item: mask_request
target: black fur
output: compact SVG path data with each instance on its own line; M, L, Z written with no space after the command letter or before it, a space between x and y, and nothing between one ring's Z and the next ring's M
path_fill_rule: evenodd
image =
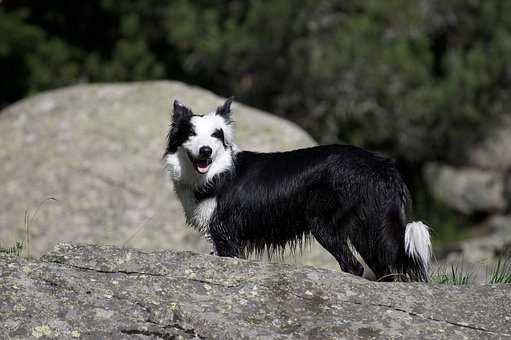
M167 137L167 146L163 156L164 157L168 154L175 153L178 147L187 141L189 137L195 135L194 131L193 126L190 121L190 119L193 115L192 111L188 108L176 100L173 105L173 111L172 122L170 130Z
M260 253L266 249L270 253L282 251L287 245L295 246L312 234L318 242L336 258L342 270L358 275L362 275L363 267L354 257L348 246L348 238L379 279L396 271L403 273L415 280L422 280L426 278L420 267L404 253L404 235L410 201L409 193L393 161L362 149L351 146L330 145L279 153L240 152L236 155L234 172L222 174L201 194L196 194L197 199L212 197L217 198L217 208L210 223L210 232L215 248L220 256L243 257L250 253Z
M225 119L227 123L231 123L232 122L231 115L231 106L234 99L234 97L229 97L223 105L217 108L216 113L216 114L221 116Z

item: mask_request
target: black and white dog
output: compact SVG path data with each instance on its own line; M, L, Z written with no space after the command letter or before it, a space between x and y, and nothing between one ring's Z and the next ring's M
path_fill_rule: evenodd
M396 272L410 280L427 281L431 249L428 227L420 222L406 223L411 204L408 190L392 160L359 148L347 145L331 145L314 147L287 152L263 153L240 151L233 142L233 122L231 118L232 99L228 99L224 104L211 113L197 115L178 101L174 101L172 122L164 157L177 194L183 206L188 223L199 230L212 241L215 253L220 256L243 257L250 253L282 251L287 245L295 246L312 234L317 241L336 258L342 270L357 275L363 275L364 269L351 250L353 246L379 279L392 278Z

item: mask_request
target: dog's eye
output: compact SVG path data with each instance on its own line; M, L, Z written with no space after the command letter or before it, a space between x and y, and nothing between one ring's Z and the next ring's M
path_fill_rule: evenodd
M222 129L216 129L211 136L219 139L222 141L224 140L224 134Z

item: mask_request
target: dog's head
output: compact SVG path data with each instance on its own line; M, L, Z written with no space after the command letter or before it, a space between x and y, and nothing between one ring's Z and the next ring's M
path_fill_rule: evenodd
M223 171L232 164L232 156L233 136L231 114L231 106L233 99L229 98L225 103L214 111L203 115L196 115L192 111L177 100L173 104L173 109L172 122L169 134L167 147L165 152L165 156L175 156L179 158L180 162L185 162L188 167L192 166L198 176L206 176L211 177L215 174ZM184 163L179 165L183 167Z

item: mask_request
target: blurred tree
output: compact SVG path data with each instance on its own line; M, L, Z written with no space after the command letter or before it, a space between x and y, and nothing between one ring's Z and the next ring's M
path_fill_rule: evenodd
M422 162L428 159L458 160L468 145L475 141L496 116L510 110L509 93L511 78L510 74L511 4L497 0L481 2L454 1L450 2L394 0L385 2L374 0L358 1L252 1L249 5L231 1L219 9L209 2L182 0L173 7L167 27L169 43L178 47L182 64L187 74L194 74L199 79L212 77L211 87L225 93L234 93L245 101L289 117L303 125L321 142L335 142L342 140L371 148L382 149L410 162ZM175 27L172 23L179 22L180 18L187 18L188 22Z
M428 160L444 160L455 162L463 158L463 151L482 134L498 115L510 112L511 58L511 2L499 0L472 1L408 0L344 0L254 0L250 1L230 0L119 1L99 0L89 2L6 0L0 2L0 70L4 78L0 106L37 91L83 81L124 81L161 78L171 78L206 87L223 95L235 95L238 100L269 110L298 122L322 143L343 141L390 153L415 170Z

